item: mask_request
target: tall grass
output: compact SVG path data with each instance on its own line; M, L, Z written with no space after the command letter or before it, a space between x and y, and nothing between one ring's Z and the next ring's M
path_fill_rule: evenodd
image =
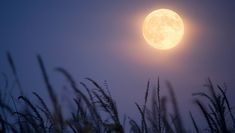
M12 71L14 78L12 83L6 72L1 74L0 95L0 133L62 133L66 132L81 133L122 133L126 132L137 133L186 133L190 131L198 133L204 132L219 133L230 133L235 132L235 123L234 114L228 98L226 94L226 88L222 86L213 84L211 80L208 80L206 87L209 91L209 93L202 92L194 93L193 95L195 103L203 119L199 121L196 121L195 116L192 112L185 116L181 115L174 89L169 81L166 83L169 93L169 97L161 96L161 89L159 77L156 86L152 86L150 79L147 83L143 101L143 104L135 103L140 119L136 121L128 116L127 120L130 125L126 125L120 121L124 117L119 115L118 107L110 92L107 84L101 85L91 78L85 78L85 82L76 82L70 73L66 70L62 68L55 68L55 71L59 73L65 78L69 85L69 88L74 92L73 105L76 109L71 111L70 117L65 117L62 109L64 105L60 103L54 87L47 72L44 62L39 54L37 58L38 63L48 96L51 101L45 101L37 92L33 92L30 98L24 95L23 89L11 54L8 51L7 56L8 64ZM184 117L189 117L192 121L191 123L195 129L187 129L182 119ZM11 83L17 85L16 88L18 88L20 93L18 97L14 96L10 92L12 88ZM205 127L198 126L200 121L204 121L208 125ZM167 104L169 101L172 106L172 112L168 111ZM31 100L34 97L36 101Z
M209 101L207 102L205 106L204 104L201 100L197 98L195 101L195 102L198 106L207 123L209 128L207 129L211 132L220 133L228 133L233 132L235 131L234 128L235 123L234 118L232 111L231 106L228 99L226 95L226 89L221 87L222 86L218 85L215 87L210 79L208 79L208 83L205 85L208 89L209 90L209 94L203 92L195 93L193 95L198 97L202 97Z

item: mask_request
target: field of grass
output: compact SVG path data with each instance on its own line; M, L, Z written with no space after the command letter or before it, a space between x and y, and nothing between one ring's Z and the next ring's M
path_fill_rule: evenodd
M139 113L140 120L136 121L129 117L122 118L119 113L117 108L117 104L111 95L107 86L104 87L92 79L86 77L87 83L77 83L69 72L62 68L56 68L57 73L61 73L68 82L75 95L73 99L73 105L76 106L76 110L71 110L71 113L68 118L64 116L64 112L62 111L63 105L59 101L54 88L47 73L45 65L41 57L38 54L37 59L45 85L46 90L49 95L50 101L43 99L36 91L31 94L38 100L34 101L24 95L24 91L20 82L16 67L10 53L7 53L7 58L6 58L14 76L14 79L8 79L6 73L2 73L2 79L0 91L0 133L67 133L122 133L126 132L137 133L185 133L189 132L183 123L182 118L187 117L191 118L191 123L195 129L190 129L190 132L202 133L230 133L235 132L235 123L234 114L229 100L226 95L226 87L219 85L215 85L209 78L206 84L209 93L201 92L195 93L193 94L194 102L197 107L199 112L202 116L203 120L196 121L193 113L185 114L182 116L180 113L176 97L173 89L170 83L166 83L169 90L169 97L162 97L160 94L160 84L158 79L158 85L155 89L150 87L150 80L147 84L146 91L144 95L144 104L134 103ZM9 84L9 80L13 80L17 89L19 89L20 95L17 99L12 96L10 92L11 87ZM172 103L173 113L169 113L166 106L166 99ZM199 122L204 121L207 125L205 127L199 127ZM93 85L92 90L89 86ZM124 122L120 120L124 118Z

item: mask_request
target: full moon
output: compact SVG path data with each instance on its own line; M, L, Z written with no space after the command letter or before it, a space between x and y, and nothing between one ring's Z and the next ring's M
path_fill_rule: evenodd
M174 47L179 43L183 36L184 32L184 24L180 16L175 12L171 10L167 9L159 9L150 13L145 19L143 25L143 34L144 38L148 44L157 49L165 50L170 49Z

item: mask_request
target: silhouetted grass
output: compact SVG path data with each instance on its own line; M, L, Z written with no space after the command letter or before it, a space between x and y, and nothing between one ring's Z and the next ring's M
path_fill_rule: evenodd
M59 102L57 95L48 75L43 61L40 55L37 56L37 60L39 65L47 92L50 99L50 103L42 98L38 93L34 92L32 94L37 101L34 101L24 95L23 91L12 56L7 52L7 60L14 76L13 83L14 85L16 83L20 91L20 96L16 99L9 91L13 88L8 84L12 84L6 73L1 73L3 82L0 86L0 133L51 133L62 133L66 132L81 133L123 133L128 131L134 133L185 133L189 131L184 124L182 117L188 117L192 120L192 124L196 133L206 132L217 133L230 133L235 132L235 121L230 102L226 94L226 88L219 85L215 87L209 79L206 86L210 92L208 93L202 92L194 93L195 101L197 107L207 125L206 127L199 127L194 114L190 112L188 116L183 116L180 114L180 110L174 90L170 82L166 83L169 93L169 97L162 97L160 91L160 82L158 77L156 88L152 86L150 80L147 83L143 104L135 103L137 109L139 113L140 120L136 121L128 116L129 125L125 127L125 122L121 123L120 119L122 118L119 113L117 105L110 92L107 83L104 86L104 87L91 78L85 78L86 82L76 82L70 73L66 70L62 68L56 68L55 71L61 74L66 79L69 84L70 89L74 92L73 105L76 109L71 111L70 117L65 117L62 109L65 106ZM172 103L172 113L168 112L167 106L167 102Z
M230 104L225 92L225 89L218 85L215 88L214 86L210 79L208 79L208 83L205 85L208 89L209 90L209 94L203 92L195 93L193 95L198 97L202 97L208 100L207 105L208 106L203 105L203 102L199 99L197 98L195 101L196 103L199 107L209 127L208 131L218 133L227 133L234 132L234 119ZM230 117L226 117L227 113L229 113ZM232 127L231 124L228 123L232 122ZM233 129L228 129L231 128ZM216 90L217 88L217 92Z

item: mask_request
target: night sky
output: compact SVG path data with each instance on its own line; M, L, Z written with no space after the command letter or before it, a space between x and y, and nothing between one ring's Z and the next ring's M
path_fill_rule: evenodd
M33 90L46 97L48 96L45 87L36 58L37 53L42 56L46 65L51 80L56 87L58 96L63 100L63 97L69 97L71 93L64 93L63 85L67 83L62 76L54 71L54 68L59 66L68 70L75 78L79 82L84 80L84 78L89 77L103 84L105 80L108 82L112 95L116 101L122 114L137 118L137 110L134 104L136 102L143 103L144 93L148 79L152 81L152 86L156 85L156 80L159 75L162 89L161 88L162 95L168 95L164 81L169 80L173 86L181 107L181 112L187 112L192 109L193 104L192 99L192 93L204 90L203 85L209 77L216 83L221 84L225 82L229 89L229 97L234 101L232 95L235 94L235 25L235 1L208 1L202 0L178 1L174 0L170 1L124 1L110 1L54 1L13 1L0 1L0 72L11 73L9 66L6 59L6 51L10 52L14 58L15 63L23 86L29 96ZM157 50L148 45L144 39L142 33L142 26L145 16L152 11L161 8L168 8L178 13L183 19L185 26L185 33L183 39L177 47L166 51Z

